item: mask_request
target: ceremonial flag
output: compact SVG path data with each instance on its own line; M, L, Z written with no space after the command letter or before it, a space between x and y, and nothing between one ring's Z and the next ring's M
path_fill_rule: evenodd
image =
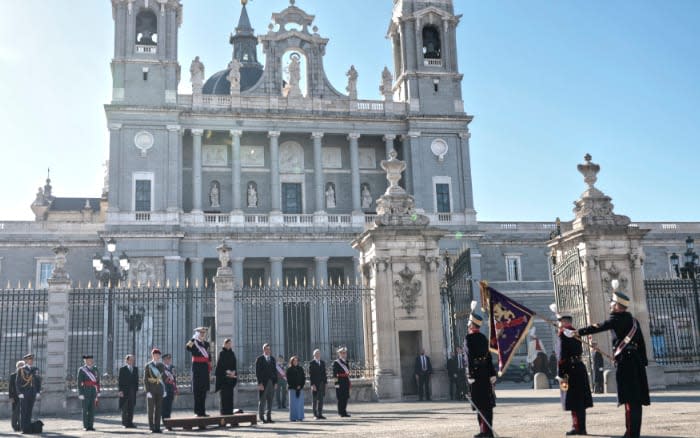
M526 337L533 323L535 312L509 298L491 287L487 283L482 281L481 288L482 305L489 323L489 343L491 351L497 353L499 362L498 366L499 376L503 375L520 344Z

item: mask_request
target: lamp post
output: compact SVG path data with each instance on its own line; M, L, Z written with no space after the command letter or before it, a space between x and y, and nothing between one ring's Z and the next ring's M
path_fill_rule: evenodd
M680 266L680 257L674 252L670 258L672 266L678 278L686 279L690 279L692 283L694 298L696 324L700 324L700 303L697 280L700 275L700 258L694 250L694 240L692 237L688 236L686 240L686 250L683 256L684 261L683 266Z
M455 351L458 344L456 330L455 307L455 298L452 283L453 270L450 261L449 253L446 250L444 254L445 270L445 274L441 284L440 293L443 300L447 304L448 312L449 336L448 336L451 348L450 351Z
M106 243L108 255L104 255L96 254L92 261L92 264L96 278L106 290L107 294L107 349L105 372L111 375L114 364L114 353L113 334L114 330L112 301L114 288L118 286L121 281L126 280L130 266L128 257L123 250L119 257L115 260L116 242L112 237Z
M137 297L136 295L130 295L129 299L130 301L128 305L118 307L124 312L124 319L128 326L128 329L132 336L131 349L131 354L136 355L136 333L142 329L144 318L146 312L144 305L137 305L136 301Z

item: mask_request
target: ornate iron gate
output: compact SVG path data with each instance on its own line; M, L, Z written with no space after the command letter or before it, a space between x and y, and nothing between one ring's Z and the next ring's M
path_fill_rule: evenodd
M577 328L584 327L589 325L587 297L584 290L581 271L581 263L579 249L573 249L566 252L560 262L554 264L552 272L555 292L555 302L559 311L566 311L570 312L573 318L572 324ZM583 348L583 361L589 371L591 370L591 357L590 350L584 343Z
M447 347L451 351L461 345L460 338L467 334L468 316L471 310L470 306L473 296L471 261L470 251L468 248L458 256L452 265L449 254L445 253L445 275L441 287L443 311L444 333Z

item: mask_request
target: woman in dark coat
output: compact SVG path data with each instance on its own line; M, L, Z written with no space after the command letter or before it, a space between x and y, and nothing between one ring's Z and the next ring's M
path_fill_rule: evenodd
M480 432L474 437L493 437L493 410L495 403L494 385L496 380L496 371L492 361L487 338L479 332L483 319L480 315L472 313L470 317L469 330L465 340L468 359L468 381L471 386L471 400L482 415L477 415Z
M220 391L221 405L220 413L223 415L232 415L234 402L234 388L237 383L236 358L235 354L232 350L232 343L231 339L226 339L217 361L215 373L216 379L215 391Z
M580 339L566 337L564 330L573 330L571 315L563 312L558 317L560 328L559 335L560 351L557 376L561 383L562 395L562 403L564 410L571 411L572 419L572 429L565 435L586 435L586 409L593 406L592 398L587 371L581 359L583 350Z
M292 356L289 361L289 367L286 371L287 381L289 393L289 401L290 421L303 421L304 417L304 394L303 390L305 383L305 375L304 370L299 364L298 358L296 356Z
M577 335L582 336L611 330L613 334L613 345L616 368L616 374L618 397L618 405L624 404L626 416L626 438L639 438L641 432L642 414L642 405L650 405L649 389L646 371L647 362L646 347L640 324L627 310L631 300L625 293L615 292L611 304L611 313L609 319L601 323L579 329ZM566 334L574 336L576 332Z

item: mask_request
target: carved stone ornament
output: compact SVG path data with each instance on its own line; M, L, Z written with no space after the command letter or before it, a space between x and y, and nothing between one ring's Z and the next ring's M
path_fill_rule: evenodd
M430 148L432 153L437 157L440 162L444 161L445 156L448 152L448 145L445 140L439 138L432 141Z
M597 180L597 175L600 170L600 166L590 160L592 159L591 154L586 154L584 164L579 164L577 168L584 177L584 180L588 187L581 196L580 199L574 202L575 206L573 210L575 217L573 224L573 229L579 229L590 226L628 226L631 222L628 216L618 215L613 213L614 206L611 201L611 198L599 190L594 185Z
M68 279L68 274L65 269L67 258L68 248L61 244L53 249L55 255L54 268L50 279Z
M140 131L135 134L134 140L134 144L136 148L140 150L142 157L146 157L148 152L154 145L154 135L147 131Z
M399 272L400 280L395 280L393 284L395 293L401 302L403 308L407 314L411 314L415 309L417 300L421 290L421 281L413 279L415 273L406 265L403 270Z
M612 297L613 290L611 284L612 280L618 280L619 284L619 291L626 292L629 281L621 272L614 262L610 262L610 264L607 268L603 270L601 277L602 282L603 290L606 296Z
M401 173L406 167L406 162L396 159L397 155L395 150L390 151L390 159L381 161L381 166L387 173L386 177L389 182L389 186L384 194L376 200L377 212L377 216L374 223L378 226L394 225L420 226L425 226L429 224L429 218L424 215L416 213L414 198L405 191L398 183L401 178Z

